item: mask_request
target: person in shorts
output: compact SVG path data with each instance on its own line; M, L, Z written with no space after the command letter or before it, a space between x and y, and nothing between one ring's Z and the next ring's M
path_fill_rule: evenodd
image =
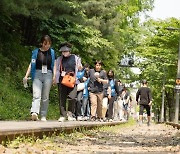
M136 94L136 100L138 105L140 105L139 117L139 121L141 125L143 118L143 114L144 108L146 109L147 113L147 120L148 120L147 124L149 127L150 123L151 115L150 109L151 111L152 100L152 96L150 88L148 86L147 80L142 80L142 87L139 88Z

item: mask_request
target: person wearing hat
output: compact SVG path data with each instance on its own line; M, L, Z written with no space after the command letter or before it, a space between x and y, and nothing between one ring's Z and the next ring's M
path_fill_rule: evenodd
M74 121L75 119L74 112L75 114L75 108L77 92L77 88L76 85L78 81L76 77L78 70L82 68L81 59L80 57L74 54L71 54L72 46L73 45L68 42L67 42L60 44L60 48L59 51L62 52L61 57L60 55L57 59L56 72L56 82L58 85L59 103L60 114L60 118L57 120L60 122L64 122L66 119L70 121ZM76 84L73 86L75 87L69 87L61 83L66 74L70 73L70 72L74 74L74 76L76 79ZM66 109L66 100L68 100L68 109Z
M140 126L142 124L143 116L143 112L144 108L146 109L147 113L147 117L148 121L147 124L149 127L150 123L151 116L150 112L151 113L150 111L152 103L152 97L150 88L148 88L148 85L147 80L142 80L142 87L139 88L136 94L136 98L137 104L141 105L140 106L139 117Z

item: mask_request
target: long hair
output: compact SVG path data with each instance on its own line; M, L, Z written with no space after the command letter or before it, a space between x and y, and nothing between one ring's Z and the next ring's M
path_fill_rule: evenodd
M107 73L108 78L109 78L113 78L114 80L114 71L113 70L109 70ZM110 77L109 74L110 73L112 73L112 76Z
M89 76L89 64L85 64L84 66L85 74L84 72L84 77L88 78Z

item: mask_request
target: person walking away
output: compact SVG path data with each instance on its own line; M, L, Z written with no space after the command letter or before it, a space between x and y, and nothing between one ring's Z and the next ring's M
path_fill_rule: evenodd
M90 75L89 88L90 94L91 110L91 119L92 121L96 120L96 113L99 120L102 120L102 108L103 92L103 84L109 83L108 82L106 72L105 70L102 70L102 61L100 61L96 60L94 64L95 64L95 68L94 69L90 69Z
M49 99L49 95L50 89L52 85L52 82L55 83L56 67L56 59L55 52L51 47L52 41L51 43L51 38L47 35L46 35L41 38L41 44L40 42L41 47L36 49L32 51L32 54L31 63L30 63L25 76L23 80L24 83L27 83L28 76L31 74L32 81L33 81L32 85L33 91L33 97L31 111L31 119L35 121L39 120L38 119L38 116L40 113L41 121L46 121L47 111L48 111Z
M60 122L64 122L66 119L67 117L67 120L72 121L76 120L75 117L75 107L77 92L77 87L75 83L73 86L74 87L70 87L61 82L65 80L65 77L69 75L73 76L73 78L75 78L77 84L77 80L76 76L78 71L78 69L82 69L81 58L78 56L74 54L71 54L72 44L68 43L70 42L66 42L61 44L60 45L60 49L58 50L62 52L62 55L57 58L57 63L56 78L56 82L58 85L59 103L60 114L60 118L57 120ZM68 109L66 109L66 100L68 100Z
M111 91L108 95L108 105L109 103L108 112L108 121L112 122L113 120L113 113L114 103L118 96L119 96L118 82L119 81L115 79L114 76L114 72L113 70L109 70L107 73L108 80L109 86L109 87L111 90Z
M144 108L146 109L147 113L147 117L148 121L147 123L148 127L150 125L151 113L150 108L151 110L152 100L152 96L150 88L149 89L147 80L142 80L142 87L139 88L136 94L136 101L139 106L140 104L139 119L139 124L141 125L143 121L142 122L143 118L143 112Z

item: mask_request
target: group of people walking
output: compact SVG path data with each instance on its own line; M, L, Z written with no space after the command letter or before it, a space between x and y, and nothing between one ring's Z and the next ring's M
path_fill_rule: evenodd
M58 87L59 103L60 117L58 120L59 122L80 120L103 121L124 120L128 120L128 109L132 100L128 91L125 86L123 86L120 80L115 79L115 76L113 70L106 71L101 68L103 64L101 60L96 60L94 63L94 67L90 68L89 64L82 65L80 57L76 55L71 53L72 47L70 43L66 42L61 44L59 50L62 54L57 58L55 52L51 47L51 39L47 34L41 38L41 42L40 47L32 51L32 58L23 81L25 83L27 83L28 78L31 74L32 82L33 96L31 109L30 111L32 120L37 121L39 116L41 121L47 121L47 116L49 101L49 95L52 84L56 85L56 83Z
M89 64L82 65L80 57L76 55L71 53L72 47L70 43L66 42L61 44L59 50L62 54L57 58L55 52L51 47L51 39L47 34L41 38L41 42L40 47L32 51L32 58L23 81L25 83L27 83L28 78L31 74L32 82L33 96L32 103L31 112L30 110L32 120L38 120L38 117L40 117L41 121L46 121L48 109L49 101L49 95L52 84L57 84L58 88L60 117L58 121L62 122L66 120L72 121L75 120L88 120L88 119L93 121L97 120L102 121L108 120L112 121L115 115L117 119L120 114L116 113L118 109L113 107L118 105L114 105L118 97L125 94L124 93L126 89L123 89L119 79L119 81L114 78L114 73L111 69L107 72L101 68L103 64L101 60L96 60L94 64L94 68L90 69ZM124 109L127 109L126 105L124 103Z

